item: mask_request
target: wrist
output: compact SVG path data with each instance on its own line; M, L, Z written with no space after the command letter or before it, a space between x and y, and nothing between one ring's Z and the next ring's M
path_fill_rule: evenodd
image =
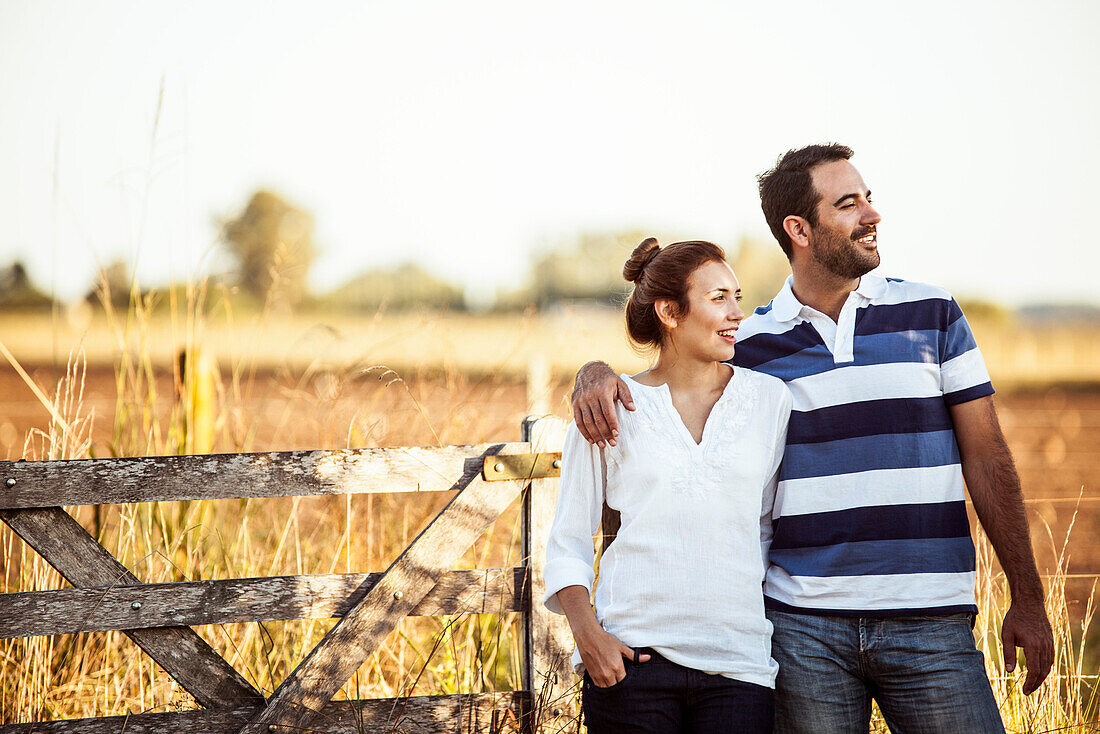
M571 630L577 645L586 646L600 636L604 631L602 627L594 616L587 619L580 621L575 625L571 625Z
M1043 594L1039 593L1023 594L1018 595L1012 592L1010 606L1019 608L1020 610L1031 611L1035 610L1042 611L1045 615L1045 604Z

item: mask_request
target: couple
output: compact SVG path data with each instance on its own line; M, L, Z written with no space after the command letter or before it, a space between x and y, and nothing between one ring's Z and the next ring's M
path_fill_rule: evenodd
M1023 693L1035 691L1053 665L1053 640L1034 563L1017 475L996 418L988 372L966 321L951 295L935 287L875 276L879 215L846 147L832 143L790 151L758 179L762 210L794 273L773 300L742 323L739 284L719 247L705 242L641 243L623 269L634 288L625 312L632 341L657 351L653 368L632 377L615 375L602 363L589 364L578 374L557 509L547 546L546 605L567 617L576 642L575 666L584 671L583 712L590 733L641 732L867 732L873 697L893 732L1004 732L973 634L975 557L965 507L964 478L977 514L1007 575L1013 599L1001 629L1008 672L1022 646L1028 668ZM617 538L602 554L593 610L593 536L605 502L622 516Z

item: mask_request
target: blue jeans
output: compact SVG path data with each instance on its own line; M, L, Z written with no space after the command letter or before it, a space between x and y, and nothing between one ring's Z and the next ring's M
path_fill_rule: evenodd
M1001 734L1005 731L985 672L983 655L976 649L972 630L973 620L971 613L884 618L862 618L795 614L771 610L766 613L773 624L772 655L779 665L776 693L776 733L867 734L873 698L877 703L891 731L897 734L926 733L955 734L960 732Z
M652 656L649 661L638 663L625 661L626 678L610 687L597 687L586 673L582 685L582 707L588 734L771 734L773 725L774 692L771 688L706 673L673 663L647 647L639 650Z

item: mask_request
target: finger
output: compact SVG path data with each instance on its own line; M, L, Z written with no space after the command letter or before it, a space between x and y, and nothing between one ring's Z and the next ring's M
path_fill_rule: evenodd
M599 442L600 448L604 447L605 442L613 442L614 437L607 423L605 409L605 405L602 401L598 401L592 408L591 415L594 426L593 432Z
M585 419L581 405L574 397L572 404L573 418L576 425L583 438L591 443L591 439L588 432L588 428L585 423Z
M632 662L642 663L647 662L651 659L651 655L646 653L640 653L624 644L620 644L620 653L623 658Z
M1006 672L1011 673L1015 671L1016 663L1016 650L1015 637L1011 629L1006 626L1002 626L1002 653Z
M1034 692L1038 687L1041 681L1036 680L1037 674L1035 671L1029 670L1024 684L1022 690L1023 695L1027 696Z
M1037 646L1024 646L1024 663L1027 667L1027 678L1024 679L1024 695L1029 694L1041 685L1048 671L1043 669L1043 656Z
M619 401L629 410L634 411L635 408L629 388L623 380L619 377L617 388L617 396Z
M594 410L603 421L606 428L604 436L611 445L615 445L615 439L619 433L616 413L613 399L600 398L598 409Z
M621 681L626 677L626 670L621 658L618 658L610 667L605 678L606 682L604 687L612 685Z
M1045 680L1049 674L1053 665L1053 647L1051 641L1044 637L1039 645L1035 645L1035 650L1029 650L1026 646L1024 651L1028 672L1028 676L1024 691L1025 695L1037 689Z
M589 406L586 403L582 408L584 419L586 423L588 441L602 448L605 446L597 419L597 411L595 411Z

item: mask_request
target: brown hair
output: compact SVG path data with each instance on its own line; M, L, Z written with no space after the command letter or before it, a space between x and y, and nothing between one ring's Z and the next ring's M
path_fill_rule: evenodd
M762 210L773 234L789 260L792 253L792 243L782 224L788 216L798 216L807 220L812 227L817 225L816 209L821 197L813 185L811 172L814 167L823 163L850 159L853 154L852 148L836 143L809 146L789 151L779 158L775 166L757 177Z
M664 328L654 309L657 300L673 301L679 316L688 314L688 279L697 268L711 261L725 262L725 253L718 245L704 241L683 241L660 247L656 238L649 237L637 246L623 267L623 277L635 284L625 308L627 331L632 342L641 349L661 347L665 333Z

